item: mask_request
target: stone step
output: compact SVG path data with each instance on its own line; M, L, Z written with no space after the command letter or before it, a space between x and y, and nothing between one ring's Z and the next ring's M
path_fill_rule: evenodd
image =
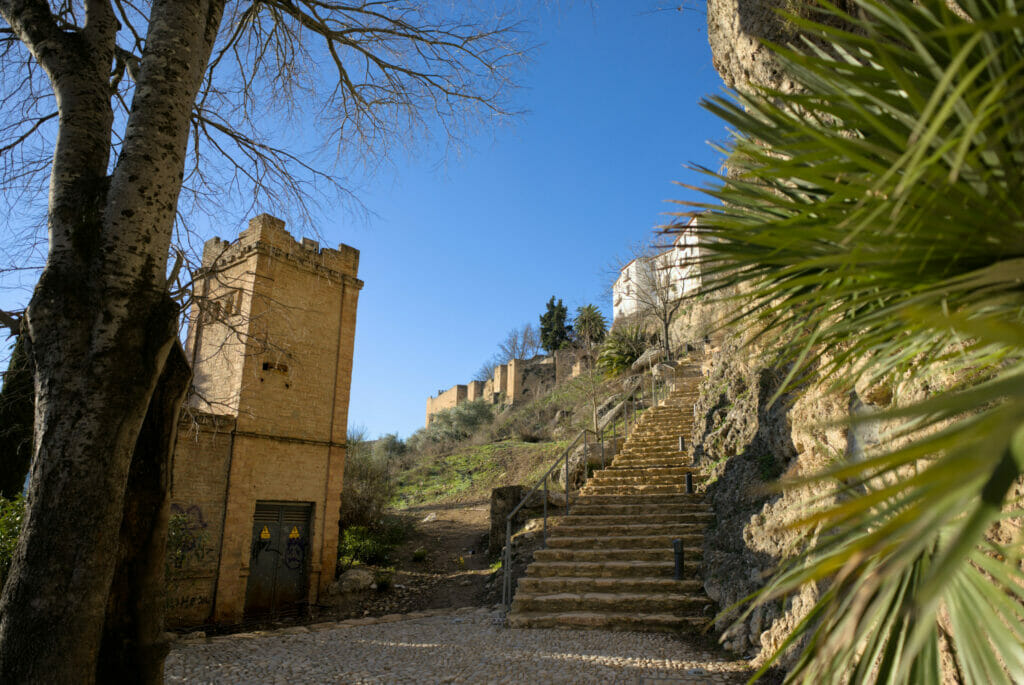
M536 561L528 567L526 577L645 578L663 578L674 579L674 559L670 561L620 560L592 561ZM684 557L683 574L684 579L699 580L700 569L698 561L694 559L686 561Z
M679 451L677 442L673 441L670 445L658 446L629 446L620 451L616 456L616 459L633 456L638 457L664 456L683 457L687 457L689 453L689 449L684 447L684 449Z
M574 576L549 576L537 577L525 576L518 581L518 590L534 595L543 594L553 594L565 592L580 594L595 592L609 592L655 594L686 593L684 594L701 593L704 587L699 579L677 580L670 577L596 577Z
M552 531L547 540L547 549L566 549L589 550L612 549L638 549L649 550L672 549L674 539L682 539L684 543L684 548L697 547L701 546L703 541L702 528L687 531L683 530L645 535L618 535L600 536L560 535L558 530Z
M640 468L627 465L622 465L618 466L612 465L601 471L595 473L594 478L607 476L624 477L631 477L654 476L658 477L667 476L680 476L684 478L687 473L695 473L697 469L692 466L656 466L648 468Z
M685 485L686 481L686 475L676 475L672 474L660 475L638 476L624 476L616 474L601 473L594 476L588 483L602 486L656 484L658 485L681 484ZM699 482L700 477L691 474L691 482Z
M613 503L578 503L571 508L571 517L577 517L581 519L604 517L635 517L657 515L712 516L710 508L704 501L696 501L691 503L666 505L662 503L637 503L633 502Z
M513 612L565 612L576 611L660 613L702 615L704 607L710 606L713 602L704 594L662 593L635 593L613 592L532 594L520 588L517 592L513 604Z
M704 525L712 521L714 517L710 510L695 510L676 512L667 512L660 510L650 513L644 513L637 511L632 513L616 514L579 513L573 509L570 516L549 517L549 525L561 529L569 529L573 528L588 529L607 526L635 525L676 524L699 524Z
M656 507L660 510L673 510L676 506L695 505L703 505L703 511L707 509L703 494L667 493L632 494L612 495L606 494L591 493L582 494L577 498L572 510L581 505L603 505L607 504L616 505L651 505Z
M630 466L630 465L641 466L644 461L678 462L681 465L689 465L691 461L687 450L680 451L673 447L672 449L656 450L625 450L619 453L612 462L612 466Z
M659 485L655 484L623 485L598 485L589 483L581 489L581 497L591 495L632 495L655 494L668 494L685 493L685 486L680 484Z
M702 617L680 616L668 613L648 614L640 614L627 612L605 613L586 611L553 613L539 612L520 613L509 615L509 628L554 628L577 629L596 629L622 631L670 632L700 629L708 623L710 617Z
M642 456L634 455L629 456L618 459L609 464L607 468L614 469L644 469L665 467L684 468L693 466L693 461L688 457L659 457L656 455Z
M569 562L628 561L657 561L674 563L674 553L670 543L658 549L629 548L617 549L608 548L590 549L558 548L550 547L534 551L534 561ZM699 546L695 547L684 546L684 564L688 561L697 562L702 559L702 550Z
M663 536L678 537L696 536L700 539L706 525L705 521L682 522L639 522L634 519L631 523L615 524L608 524L592 522L593 517L580 517L586 520L578 525L574 525L571 516L566 521L548 530L549 537L554 536L561 538L575 537L580 538L587 538Z
M680 435L688 446L694 427L693 409L701 376L699 366L681 366L671 391L661 404L643 412L609 465L595 475L581 490L569 515L553 518L546 549L537 550L524 576L519 582L509 620L511 627L585 627L630 630L674 630L703 625L710 619L714 604L705 596L700 578L704 529L714 518L702 493L685 494L687 475L698 485L701 481L687 449L678 450ZM675 565L672 541L684 540L683 580L674 580Z

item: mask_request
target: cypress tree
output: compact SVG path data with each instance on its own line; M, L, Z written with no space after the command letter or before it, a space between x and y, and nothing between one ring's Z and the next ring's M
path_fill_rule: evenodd
M571 340L571 329L567 323L567 309L560 298L556 303L553 295L547 304L545 313L540 316L540 327L541 345L549 353L567 346Z

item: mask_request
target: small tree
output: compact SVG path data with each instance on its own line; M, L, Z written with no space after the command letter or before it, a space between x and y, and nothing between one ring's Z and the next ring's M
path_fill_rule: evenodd
M384 449L378 450L378 444L367 439L365 427L355 426L348 429L347 438L347 450L339 522L340 533L349 527L358 526L374 527L379 524L385 509L393 496L395 487L391 479Z
M549 354L570 344L572 331L567 322L567 309L560 298L556 303L554 295L547 303L545 313L540 316L540 344Z
M500 353L496 353L481 364L474 376L473 380L485 382L493 378L495 369L500 365L505 363L501 358Z
M586 350L590 351L595 345L600 343L604 340L607 330L607 323L602 313L592 304L577 308L577 314L573 326L575 338Z
M660 330L661 340L666 356L671 356L670 326L682 304L682 283L677 283L674 276L670 257L672 250L658 254L641 255L637 257L633 281L634 288L632 294L637 304L637 309L644 321L656 323Z
M498 358L502 359L501 363L506 363L514 359L527 359L536 355L541 350L541 338L531 324L527 323L520 328L515 328L509 331L504 339L499 345L499 351Z
M540 338L536 329L531 324L527 323L521 327L511 329L499 344L498 351L482 364L474 376L474 380L485 382L493 377L496 367L503 365L514 359L529 359L536 355L541 349Z

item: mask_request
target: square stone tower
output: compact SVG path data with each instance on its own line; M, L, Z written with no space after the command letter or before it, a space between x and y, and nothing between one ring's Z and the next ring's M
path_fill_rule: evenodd
M309 239L294 240L279 219L265 214L255 217L234 243L215 238L205 243L202 268L196 279L186 348L193 365L194 386L189 415L183 419L173 463L168 617L172 625L199 625L207 622L236 623L247 617L291 613L317 601L334 577L358 293L364 284L357 278L359 252L346 244L330 250Z

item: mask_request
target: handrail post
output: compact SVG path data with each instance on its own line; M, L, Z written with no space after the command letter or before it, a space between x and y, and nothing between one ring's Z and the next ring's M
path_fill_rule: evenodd
M503 577L503 603L507 611L510 607L511 601L511 519L506 517L506 536L505 559L505 567Z
M547 521L548 513L547 515L548 495L547 478L545 475L544 482L543 507L543 545L546 549L547 537Z
M565 483L565 515L568 516L569 512L569 451L567 450L564 456L565 460L565 475L564 479Z
M591 435L589 431L583 434L583 478L584 482L587 482L587 474L590 473L590 446L587 442L587 438Z

